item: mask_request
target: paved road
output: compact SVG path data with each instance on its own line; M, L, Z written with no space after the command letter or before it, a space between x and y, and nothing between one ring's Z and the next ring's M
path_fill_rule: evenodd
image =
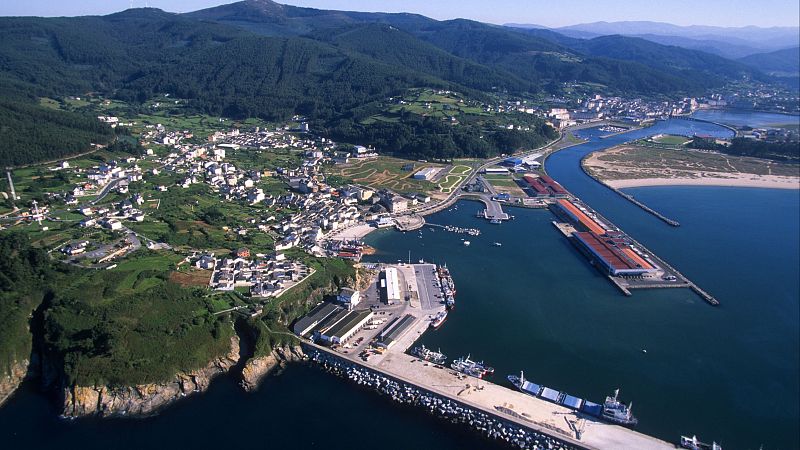
M121 179L118 178L111 181L103 187L101 191L97 197L89 202L90 205L94 205L101 201L104 197L105 198L110 191L112 189L118 184Z

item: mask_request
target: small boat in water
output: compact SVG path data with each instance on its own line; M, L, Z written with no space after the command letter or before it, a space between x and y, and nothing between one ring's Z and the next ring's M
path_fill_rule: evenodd
M494 242L493 245L497 247L503 246L502 245L502 243L498 242Z
M690 438L685 436L681 436L680 444L682 448L693 450L722 450L721 446L715 442L712 442L712 444L707 444L699 441L695 435Z
M466 239L463 243L464 246L470 246L471 244L471 242L467 240Z

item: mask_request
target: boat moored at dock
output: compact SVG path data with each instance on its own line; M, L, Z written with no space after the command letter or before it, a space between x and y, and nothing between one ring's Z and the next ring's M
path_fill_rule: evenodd
M431 321L431 325L430 326L435 329L439 328L444 322L446 319L448 314L447 311L441 311L435 315Z
M532 396L544 399L563 406L606 421L620 425L633 426L638 423L638 419L633 416L631 411L632 403L627 405L617 400L619 389L615 390L614 396L608 396L602 405L562 392L529 381L524 378L524 372L519 375L508 375L507 378L509 382L522 392Z
M422 360L441 365L447 362L447 358L444 354L439 351L434 351L427 348L423 345L412 348L411 354L418 357Z
M494 368L488 366L483 362L476 362L471 360L469 354L468 356L459 358L453 361L451 368L457 371L476 378L483 378L483 377L494 373Z
M686 436L681 436L680 447L691 450L722 450L721 446L715 442L712 442L712 444L707 444L699 441L695 435L690 438Z
M455 305L455 298L456 290L452 278L446 265L437 267L437 275L439 279L439 285L442 290L443 298L445 305L447 309L453 309Z

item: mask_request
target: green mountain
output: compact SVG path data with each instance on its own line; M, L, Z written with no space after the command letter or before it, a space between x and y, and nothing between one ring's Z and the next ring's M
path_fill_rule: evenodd
M330 43L336 47L361 54L384 63L406 68L476 89L487 90L499 86L516 91L535 91L537 86L501 68L486 65L455 55L416 37L392 25L378 24L362 24L331 30L318 31L308 36Z
M613 35L578 41L570 47L581 53L598 57L603 57L639 63L655 69L678 75L685 79L714 86L726 79L736 79L744 76L767 79L764 75L741 63L708 53L700 51L686 49L681 47L661 45L644 39L617 35Z
M764 72L776 75L797 77L800 73L800 47L794 47L767 53L762 53L750 55L739 59L740 62Z
M520 94L559 89L563 82L597 82L618 93L648 96L701 94L707 89L741 77L768 78L745 64L704 53L621 36L608 36L587 40L569 38L548 30L522 30L465 20L436 21L419 15L331 11L282 5L266 0L249 0L186 14L174 14L151 8L133 9L112 15L65 18L0 18L0 96L9 91L21 99L45 96L57 98L95 92L137 104L159 93L169 93L189 100L189 107L204 113L240 118L251 115L274 121L299 113L323 123L342 117L353 117L353 111L413 87L452 88L476 97L495 89ZM88 139L103 140L94 130L75 134L74 130L68 135L81 137L60 150L64 155ZM43 116L49 124L58 113L31 106L24 117ZM60 152L49 146L30 158L57 157ZM20 163L24 160L4 158L5 163ZM23 118L17 103L14 117ZM65 121L79 123L75 115ZM6 104L3 114L12 117Z
M359 24L372 23L392 25L410 31L424 25L435 23L435 20L417 14L399 13L372 13L349 11L323 10L279 4L269 0L247 0L183 14L189 18L231 25L266 36L299 36L326 29L334 29Z

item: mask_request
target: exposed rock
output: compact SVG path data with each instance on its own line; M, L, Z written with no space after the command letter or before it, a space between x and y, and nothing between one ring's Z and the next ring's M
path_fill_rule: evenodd
M242 370L242 375L241 386L249 392L255 390L258 386L263 378L277 369L284 369L289 362L305 360L305 356L302 350L299 346L285 346L276 348L266 356L251 359L247 362Z
M145 416L154 414L162 407L184 397L206 390L214 377L228 371L240 360L240 344L238 336L233 336L231 340L231 349L228 354L215 359L202 369L179 373L169 382L120 387L98 386L72 386L64 389L63 416L67 417L124 415Z
M0 373L0 405L2 405L15 391L26 376L29 364L28 360L24 360L22 361L17 361L10 367L8 372Z

